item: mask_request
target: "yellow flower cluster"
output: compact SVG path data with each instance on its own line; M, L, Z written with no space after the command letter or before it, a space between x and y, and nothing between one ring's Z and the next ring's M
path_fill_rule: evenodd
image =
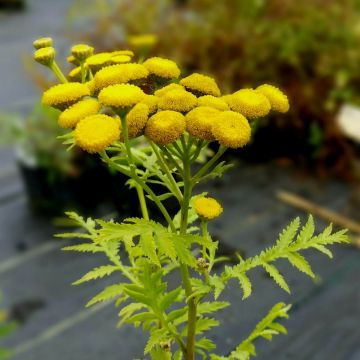
M261 93L255 90L251 89L241 89L230 96L226 98L231 110L238 112L246 117L250 119L261 117L268 115L271 109L271 104L267 97Z
M172 90L167 92L163 96L159 97L158 104L158 108L162 110L172 110L181 112L185 112L189 111L195 107L197 103L197 97L191 93L184 90Z
M180 70L175 62L170 60L158 57L154 57L147 59L143 64L147 69L150 73L163 78L169 79L174 78L178 78L180 75Z
M130 107L135 105L143 100L145 96L145 94L142 89L134 85L130 84L115 84L117 85L112 85L105 88L100 91L98 98L101 104L112 107L118 109Z
M213 108L218 110L223 111L229 110L229 107L227 103L222 99L221 98L210 95L205 95L198 98L198 106L205 106Z
M204 94L216 96L220 96L221 95L220 90L214 79L208 76L197 73L195 73L188 76L186 77L181 80L180 83L182 85L187 89L191 91L197 92L201 94Z
M141 103L145 104L148 106L149 110L149 114L152 114L156 112L158 108L158 102L159 100L157 96L153 95L147 95L142 99Z
M210 197L206 197L200 196L195 198L193 202L193 206L198 216L204 220L211 220L221 215L223 211L223 209L221 205L216 199Z
M108 86L116 84L123 84L127 83L131 81L142 79L147 77L149 73L147 69L143 65L139 64L131 63L126 64L120 64L108 66L103 68L97 72L94 78L95 87L98 89L101 89Z
M242 147L247 144L250 140L251 136L251 129L249 124L246 118L242 115L238 113L231 111L225 111L220 114L217 118L212 127L212 133L217 141L222 145L226 147L233 148L238 148Z
M214 123L218 121L218 116L220 113L220 111L213 108L204 106L199 106L187 113L186 118L186 128L189 133L193 136L200 139L210 141L214 140L214 136L212 132L212 128Z
M149 114L149 108L146 104L140 103L139 103L133 107L128 113L126 116L127 125L128 129L128 134L129 138L133 138L139 135L145 127L147 123Z
M133 60L134 54L131 50L122 50L93 54L93 48L80 43L72 48L72 55L68 60L75 65L66 79L53 64L58 76L64 83L52 87L43 93L43 103L63 110L58 120L60 127L74 129L74 140L80 147L89 152L101 151L117 140L124 141L121 129L121 118L127 127L127 132L130 139L144 134L158 145L165 146L176 141L186 132L192 137L206 141L217 141L220 145L231 148L239 148L244 146L250 141L251 129L248 120L264 116L272 110L284 113L290 108L288 98L277 88L271 85L262 85L254 89L242 89L230 94L222 96L216 81L211 77L197 73L176 80L180 75L180 69L176 63L168 59L153 57L146 60L142 63L138 63ZM37 60L43 61L42 56L52 56L51 41L45 38L37 41Z
M97 114L101 106L97 100L92 98L90 98L78 102L73 105L65 110L61 113L58 119L58 123L60 127L65 128L74 128L80 120L88 116L92 115Z
M169 110L159 111L149 119L146 125L145 132L146 136L148 137L156 143L160 145L167 145L179 139L184 132L186 127L185 118L181 113L175 111Z
M147 48L152 46L156 44L157 40L158 40L156 35L152 34L144 34L140 35L134 35L129 37L128 40L129 45L139 49L143 48Z
M67 83L55 85L44 92L42 99L44 105L52 106L58 108L62 110L72 105L83 97L91 94L87 85L76 82L72 83Z
M158 97L164 96L167 92L174 90L185 90L185 88L183 86L176 83L172 83L170 84L165 86L159 89L154 92L154 95Z
M281 113L286 113L289 109L289 102L288 98L281 90L274 86L268 84L264 84L256 88L256 92L257 91L264 95L269 101L271 105L272 110L277 111Z
M77 125L74 133L76 144L84 150L90 153L94 153L102 150L110 145L115 141L119 139L120 135L120 123L119 119L111 117L107 115L101 114L96 114L83 118Z

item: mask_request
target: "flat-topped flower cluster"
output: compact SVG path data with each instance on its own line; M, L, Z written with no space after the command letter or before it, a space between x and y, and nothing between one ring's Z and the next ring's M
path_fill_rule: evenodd
M49 88L43 95L42 103L62 110L59 120L59 125L64 128L74 129L75 143L87 152L94 153L103 150L116 141L122 141L121 118L126 118L129 139L144 135L160 146L165 146L176 141L186 132L196 139L210 142L215 141L228 148L239 148L247 144L251 136L250 121L268 115L270 111L287 112L289 108L288 97L277 88L271 85L262 85L254 89L242 89L230 94L222 95L218 85L214 79L206 75L196 73L183 77L178 66L174 61L158 57L152 57L140 63L134 61L134 53L129 50L121 50L110 53L93 54L93 48L87 45L79 44L72 47L72 54L67 60L76 66L66 77L62 77L62 83ZM54 63L55 51L48 42L37 40L36 47L42 46L35 52L35 59L44 64L52 67Z

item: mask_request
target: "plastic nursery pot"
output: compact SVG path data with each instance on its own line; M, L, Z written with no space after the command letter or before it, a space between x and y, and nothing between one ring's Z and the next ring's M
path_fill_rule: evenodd
M0 0L0 10L21 10L25 9L26 1L24 0Z
M106 185L109 175L108 170L101 166L86 169L76 176L71 176L57 173L48 168L36 167L30 167L20 163L18 165L24 182L25 188L31 207L38 213L51 216L62 215L64 211L73 210L80 211L85 214L89 214L94 212L100 203L109 198L109 191Z

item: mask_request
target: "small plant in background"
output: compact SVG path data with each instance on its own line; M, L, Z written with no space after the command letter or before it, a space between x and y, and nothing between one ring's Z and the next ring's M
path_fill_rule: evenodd
M207 0L177 1L171 0L146 0L134 1L101 1L101 12L96 5L100 2L92 2L93 14L88 2L86 6L92 25L84 35L82 31L79 37L105 50L124 46L130 36L144 32L153 34L159 38L149 54L159 54L174 59L187 71L200 71L213 74L224 89L229 92L236 90L239 84L250 86L258 85L270 78L275 79L293 101L291 110L286 119L275 114L259 123L252 144L243 154L259 161L286 156L304 164L313 165L325 172L346 175L349 171L352 152L349 145L337 127L335 121L339 106L344 102L358 102L360 74L358 64L360 60L358 19L360 10L358 0L337 1L333 0L296 1L288 0L227 0L214 2ZM76 0L71 10L73 24L84 17L82 0ZM314 122L321 132L323 140L321 149L314 148L312 141Z
M27 116L16 114L4 113L0 114L0 139L1 145L14 145L18 161L25 166L45 168L49 169L49 181L60 174L67 174L73 171L71 162L73 154L65 151L56 139L56 137L64 134L64 131L57 125L57 119L59 115L59 111L53 108L38 104L34 106L32 112Z
M17 163L31 204L33 208L43 214L60 215L66 210L73 209L82 209L91 212L102 198L109 195L103 191L91 201L87 194L90 188L87 177L91 177L99 183L111 180L110 174L104 166L95 159L76 149L68 152L56 138L65 134L66 130L58 126L58 118L61 111L45 105L36 104L29 115L6 113L0 114L0 146L13 146L15 150Z
M14 322L10 321L9 322L7 311L1 308L0 308L0 339L4 338L14 331L16 326ZM0 359L7 359L9 358L11 354L11 350L8 349L1 346L1 343L0 346ZM0 299L1 301L1 297L0 295Z
M169 59L154 57L135 63L133 53L127 50L95 54L90 46L81 44L73 46L71 61L78 64L70 78L57 74L62 83L45 90L42 99L43 103L61 110L58 123L69 131L60 138L69 147L77 146L92 154L96 154L112 169L128 177L130 186L136 189L142 214L140 218L128 218L121 222L86 219L74 213L67 214L75 223L85 229L84 233L61 234L60 237L78 237L83 242L63 250L90 253L104 253L109 263L96 267L73 284L79 284L114 274L120 274L119 282L107 287L88 302L87 306L112 299L120 309L120 325L131 324L142 329L150 335L143 354L150 359L181 359L194 360L197 353L204 359L249 359L256 354L254 341L261 337L269 340L275 335L287 332L279 320L287 318L290 306L283 303L276 304L250 334L227 356L216 355L216 345L205 333L220 324L216 317L217 312L231 305L220 298L229 281L238 280L244 299L252 294L252 283L249 273L253 268L262 267L281 288L290 293L289 286L277 267L277 260L286 259L296 268L313 278L312 268L301 252L308 249L315 249L331 257L329 245L348 242L345 229L334 233L330 226L316 236L312 216L301 228L299 218L292 221L280 235L273 246L263 250L259 255L245 259L239 256L238 263L215 273L214 265L223 259L216 257L218 242L213 240L208 230L209 221L215 221L223 212L222 205L209 194L197 193L198 184L221 176L232 165L220 160L226 149L242 149L251 139L251 127L256 121L272 112L288 112L289 100L279 89L271 85L262 85L255 89L243 89L223 96L214 78L198 73L183 77L177 64ZM35 59L54 70L53 48L45 48L35 51ZM218 147L216 153L200 165L195 163L211 143ZM166 198L172 198L178 203L178 212L173 217L164 205ZM161 222L155 222L148 210L149 203L155 204L163 216ZM144 141L143 147L133 147L134 141L141 136ZM159 195L154 191L154 185L163 187L167 191ZM169 283L169 276L177 277L180 282Z

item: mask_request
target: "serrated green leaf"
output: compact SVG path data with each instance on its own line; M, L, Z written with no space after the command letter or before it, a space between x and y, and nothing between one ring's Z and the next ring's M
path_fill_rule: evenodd
M144 352L145 355L149 353L154 347L162 341L166 340L167 338L167 330L164 328L160 328L162 329L158 329L152 332L145 347Z
M196 267L196 261L188 247L186 245L184 240L185 240L182 236L177 234L173 234L172 238L175 250L178 258L181 263L188 265L192 267Z
M271 340L272 336L281 333L286 333L286 330L283 326L273 320L281 318L288 318L288 311L290 310L290 306L283 303L279 303L274 306L264 318L257 324L255 328L252 332L247 339L240 343L234 351L232 351L228 358L230 360L249 360L251 356L256 356L256 351L255 347L253 343L257 338L262 337L268 340ZM216 357L213 359L217 359Z
M86 252L96 253L105 251L102 248L92 243L86 243L82 244L63 247L61 250L66 251Z
M161 267L161 265L158 257L156 251L156 245L151 231L149 231L142 234L141 233L140 239L140 243L139 243L142 248L144 255L154 264L160 267Z
M136 312L146 307L147 306L141 303L131 303L128 305L123 307L119 313L120 318L121 318L117 325L119 327L121 327L126 321L129 318Z
M151 321L158 321L158 320L157 316L153 313L149 312L145 311L147 312L142 312L137 314L130 317L126 320L126 323L132 323L134 324L140 322L140 323L146 321L150 320Z
M312 215L309 215L307 222L301 230L296 240L296 243L302 244L306 243L312 238L314 234L315 228L314 220Z
M81 238L92 239L93 236L89 234L83 233L73 232L69 232L71 233L65 233L55 234L55 237L62 238Z
M301 218L297 217L280 233L279 238L276 244L276 246L280 249L281 249L289 245L292 241L296 235L299 227L300 225L300 219Z
M169 323L174 322L188 313L186 312L188 311L186 307L178 309L177 309L170 312L167 316L167 319Z
M210 286L214 289L214 299L216 300L220 296L222 292L225 288L225 284L221 277L217 276L219 275L214 275L209 277L209 282Z
M99 302L102 302L114 299L114 298L122 295L123 293L123 284L115 284L117 285L112 285L107 287L91 299L86 305L86 307L89 307Z
M198 315L208 314L211 313L218 312L218 311L227 307L231 304L230 303L225 301L215 301L213 302L202 302L198 304L197 311Z
M148 305L151 305L152 301L152 300L148 295L145 289L133 284L127 284L125 285L124 286L124 292L129 296L138 302L141 303Z
M240 283L241 287L243 291L243 299L245 299L249 297L251 295L252 291L252 285L250 280L245 273L239 273L238 276L237 276Z
M289 293L290 293L290 290L284 278L280 273L275 266L268 264L264 264L262 265L264 268L277 284L284 290Z
M204 337L197 340L196 345L197 348L206 349L204 350L210 351L216 348L216 346L213 341L205 337Z
M323 245L315 244L311 247L313 247L319 251L326 255L330 258L332 259L333 257L333 255L331 251L324 246Z
M170 305L174 304L175 302L182 301L180 300L184 297L180 295L183 292L182 287L178 287L178 288L171 291L164 295L159 304L159 307L161 311L166 311Z
M295 267L300 271L303 272L313 278L315 277L315 275L312 270L310 265L307 261L301 254L297 253L289 253L287 256L288 261Z
M80 279L74 282L73 281L73 285L78 285L85 282L98 279L107 276L111 275L114 271L119 271L119 267L112 265L106 265L95 268L86 274Z

